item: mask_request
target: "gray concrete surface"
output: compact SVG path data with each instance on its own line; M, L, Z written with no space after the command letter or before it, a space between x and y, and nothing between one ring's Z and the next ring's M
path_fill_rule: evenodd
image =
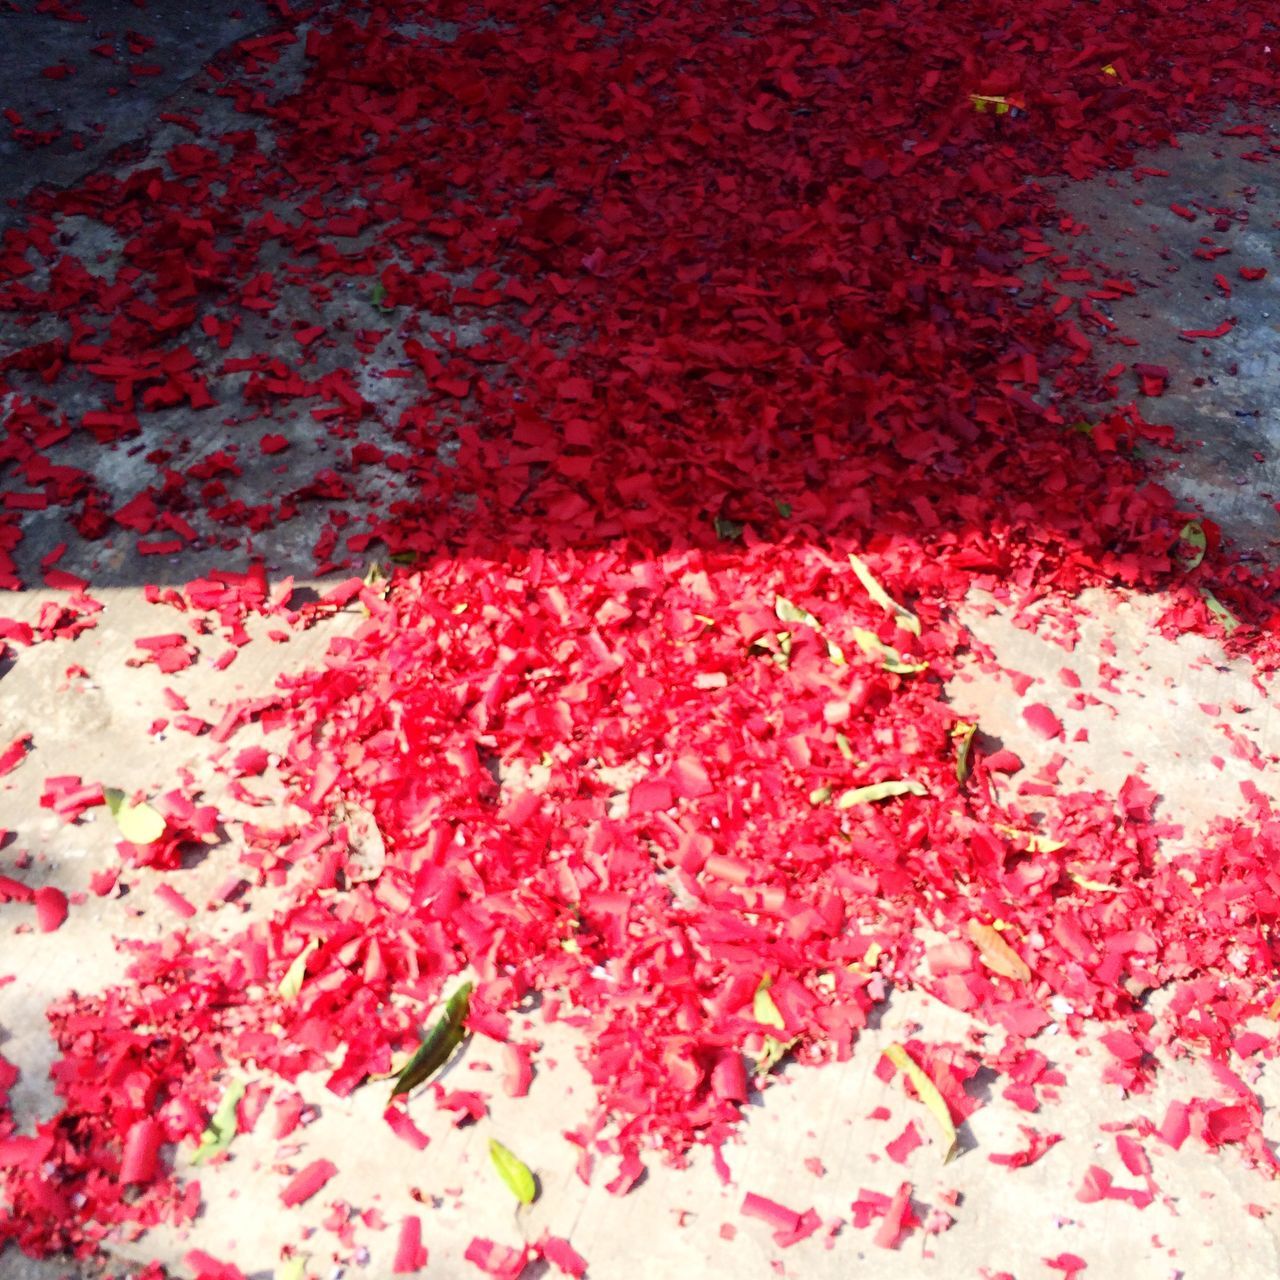
M1125 1100L1100 1085L1094 1046L1048 1032L1040 1043L1071 1081L1058 1100L1030 1119L996 1094L967 1124L961 1157L944 1167L928 1142L899 1167L882 1149L921 1109L873 1074L877 1048L924 1024L933 1040L992 1034L919 993L896 993L850 1063L813 1070L789 1067L750 1111L740 1142L726 1152L734 1182L723 1187L702 1151L681 1171L652 1162L648 1177L624 1199L574 1177L575 1149L560 1136L587 1113L588 1085L568 1033L531 1015L529 1032L544 1043L531 1097L510 1101L495 1090L490 1118L465 1130L418 1102L412 1115L433 1141L419 1156L377 1123L383 1095L372 1088L338 1101L315 1079L303 1086L318 1115L283 1152L261 1134L238 1139L227 1162L200 1171L207 1207L191 1229L112 1246L117 1269L160 1258L182 1275L181 1255L194 1245L240 1265L253 1280L269 1278L286 1244L305 1252L314 1276L386 1277L395 1231L360 1230L353 1248L319 1225L336 1199L391 1221L420 1211L434 1276L476 1275L461 1258L473 1235L513 1244L547 1230L570 1237L596 1280L676 1277L982 1276L984 1267L1026 1279L1051 1275L1043 1260L1067 1249L1090 1261L1089 1277L1266 1279L1280 1271L1279 1193L1228 1150L1214 1156L1191 1144L1176 1153L1150 1143L1163 1198L1142 1211L1123 1203L1084 1205L1074 1199L1083 1168L1093 1160L1121 1173L1099 1124L1142 1114L1158 1120L1169 1097L1213 1090L1199 1066L1168 1054L1154 1096ZM1160 288L1109 304L1119 329L1140 341L1116 357L1170 367L1169 392L1148 410L1170 422L1189 445L1177 483L1247 547L1265 552L1277 534L1271 495L1279 440L1273 276L1224 300L1195 249L1215 218L1196 204L1249 208L1250 223L1232 219L1232 266L1269 262L1280 187L1271 168L1240 158L1248 142L1205 135L1149 162L1170 176L1104 179L1062 193L1090 232L1063 244L1075 258L1109 257ZM213 530L202 529L202 542L178 558L139 567L127 541L70 552L66 567L89 574L106 608L101 625L75 642L35 646L0 680L0 740L35 730L38 752L0 784L0 824L17 833L0 866L25 849L35 859L25 878L78 890L113 857L107 818L66 828L37 805L44 775L59 771L152 791L187 771L225 812L229 839L189 873L183 889L194 897L226 873L243 812L217 787L205 739L147 732L170 685L212 719L219 703L318 659L328 638L357 619L349 614L276 645L252 645L222 674L203 661L173 677L126 665L136 638L169 626L139 592L143 580L180 581L225 558ZM1273 697L1207 639L1158 635L1159 600L1097 593L1076 603L1090 619L1072 652L1055 642L1052 610L1026 618L975 594L966 620L997 662L974 662L950 687L957 707L1039 769L1052 752L1023 726L1008 670L1029 675L1052 703L1069 666L1100 699L1088 712L1061 711L1069 729L1088 728L1088 744L1073 743L1063 782L1114 788L1140 765L1189 840L1238 802L1242 778L1280 799ZM23 1069L14 1104L24 1125L52 1112L45 1005L67 988L100 989L123 972L116 937L155 937L171 922L149 902L155 876L138 872L124 898L86 900L55 935L17 929L18 909L0 906L0 972L19 976L0 990L0 1049ZM31 67L64 58L85 70L10 98L38 121L43 92L70 87L57 116L72 131L105 124L94 155L51 147L0 153L10 191L41 181L68 182L123 141L138 153L112 161L121 171L146 162L180 135L153 120L164 92L215 121L231 109L198 82L153 79L122 96L131 108L106 112L85 50L68 51L61 25L31 40ZM780 1251L763 1225L738 1214L745 1190L844 1220L861 1187L889 1193L907 1179L922 1213L958 1191L954 1228L934 1238L917 1233L898 1252L880 1250L850 1225ZM117 32L148 19L178 79L262 15L247 3L243 19L199 17L203 50L159 10L84 4ZM299 517L253 542L277 573L308 574L325 509L304 506ZM544 1192L531 1211L516 1217L486 1165L491 1135L518 1151L537 1170ZM225 405L214 413L150 420L143 445L154 446L183 431L193 458L236 436ZM342 1172L317 1201L287 1214L276 1209L280 1167L330 1155ZM154 476L133 444L103 458L72 453L121 502ZM1018 1145L1020 1121L1065 1135L1037 1165L1011 1173L987 1158ZM353 368L385 417L397 411L396 386L373 377L385 355L362 356L343 346L324 358ZM109 272L118 249L103 226L69 219L70 249ZM289 300L296 318L352 319L366 302L341 294L324 310L302 295ZM30 570L60 535L55 516L29 520L22 561ZM0 1257L4 1280L51 1280L66 1268L9 1255ZM254 463L236 485L246 501L265 500L282 482L271 467ZM327 464L326 451L298 436L288 484ZM478 1040L452 1070L459 1084L485 1079L492 1064ZM1176 335L1230 315L1238 318L1229 339L1187 344ZM53 593L35 589L4 604L3 612L31 618ZM1265 1062L1254 1087L1271 1107L1280 1099L1277 1066ZM95 389L85 384L54 388L69 413L84 408ZM1223 749L1231 732L1256 742L1253 764ZM364 501L384 500L394 477L371 471ZM239 909L222 908L202 921L214 929L244 922ZM1100 687L1103 660L1125 671L1112 692ZM268 339L250 320L232 353ZM75 662L89 673L64 688L66 667ZM1197 209L1195 222L1168 211L1171 202ZM1268 1137L1280 1141L1274 1110L1267 1113ZM272 75L287 84L288 55Z
M15 0L0 9L0 40L4 71L0 109L17 113L21 123L0 119L0 232L20 218L20 200L36 185L66 186L96 169L115 151L141 140L153 129L158 112L180 106L172 100L177 90L231 43L269 27L269 14L263 0L243 0L235 4L198 5L175 0L136 5L120 0L81 0L61 6L63 12L83 19L60 18L38 8L38 0Z

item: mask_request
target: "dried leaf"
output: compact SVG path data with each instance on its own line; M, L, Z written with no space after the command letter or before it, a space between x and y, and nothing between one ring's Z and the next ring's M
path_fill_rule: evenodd
M983 963L994 972L1001 976L1022 982L1030 981L1033 975L1031 970L995 927L970 920L967 927L970 938L978 948Z
M537 1185L532 1171L507 1148L495 1139L491 1139L489 1145L490 1158L499 1175L521 1204L527 1205L533 1203L537 1195Z
M393 1099L400 1094L407 1093L426 1080L445 1063L466 1036L464 1024L469 1010L469 1000L474 984L467 980L456 990L446 1004L444 1013L397 1076L390 1095Z
M957 740L957 750L955 768L957 781L962 784L967 781L972 771L972 749L978 726L974 723L961 722L951 731Z
M849 554L849 560L855 574L872 599L886 611L894 615L897 626L917 636L921 634L920 622L914 613L894 600L877 581L865 564L857 555Z
M191 1165L198 1165L211 1156L226 1149L238 1132L237 1107L245 1092L245 1085L237 1080L228 1084L216 1110L209 1120L208 1126L201 1136L199 1144L192 1157Z
M896 1043L887 1047L884 1052L892 1064L908 1076L922 1103L926 1106L942 1137L944 1145L944 1163L948 1163L955 1155L956 1131L948 1106L933 1082L902 1045Z
M926 788L916 780L888 780L866 785L848 790L841 794L836 802L837 808L844 810L863 803L870 803L907 794L922 796L928 794Z

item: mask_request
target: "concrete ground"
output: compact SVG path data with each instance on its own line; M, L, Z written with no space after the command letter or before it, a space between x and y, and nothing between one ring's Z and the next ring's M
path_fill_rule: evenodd
M197 1246L267 1280L287 1246L305 1253L315 1276L387 1276L395 1232L360 1229L350 1243L324 1222L335 1199L394 1221L421 1211L434 1276L475 1274L461 1256L473 1235L511 1244L549 1232L569 1237L596 1277L745 1276L1051 1276L1044 1260L1069 1251L1089 1261L1089 1276L1270 1278L1280 1269L1280 1192L1227 1151L1151 1146L1160 1196L1144 1211L1124 1202L1078 1203L1081 1170L1094 1162L1125 1178L1103 1124L1143 1115L1158 1121L1169 1098L1213 1091L1202 1065L1170 1057L1152 1095L1124 1100L1100 1084L1094 1045L1046 1033L1039 1043L1069 1082L1031 1123L1064 1137L1041 1161L1014 1173L987 1158L1019 1147L1024 1113L995 1093L962 1129L960 1157L946 1166L929 1142L895 1165L883 1149L922 1109L875 1075L876 1050L926 1024L934 1040L985 1032L921 993L896 993L849 1063L811 1070L792 1066L750 1110L740 1143L725 1152L734 1180L724 1187L702 1151L685 1170L658 1166L624 1199L574 1177L576 1150L560 1136L584 1117L590 1089L569 1032L529 1015L543 1063L527 1100L495 1097L487 1120L461 1130L419 1104L413 1118L433 1142L418 1155L380 1124L380 1091L335 1100L317 1079L305 1083L316 1117L286 1151L260 1133L236 1139L229 1161L199 1171L206 1207L191 1229L112 1244L115 1270L158 1258L183 1276L182 1254ZM1140 345L1117 348L1122 396L1134 394L1134 362L1168 368L1159 414L1189 447L1170 481L1250 553L1268 556L1280 532L1280 436L1276 274L1226 295L1213 281L1225 263L1274 267L1280 174L1249 156L1255 139L1208 133L1143 161L1156 174L1118 176L1064 189L1061 197L1088 231L1062 239L1062 251L1083 263L1101 258L1157 287L1106 303L1115 325ZM267 690L277 675L318 661L331 637L360 620L353 610L273 644L251 643L228 669L212 669L213 642L197 664L170 677L129 663L136 639L166 627L142 596L143 581L183 581L220 562L212 535L180 555L139 566L123 541L90 554L73 547L62 566L90 577L105 610L99 626L77 639L28 649L0 680L0 742L34 731L38 752L0 784L0 824L15 834L0 851L0 873L29 850L28 883L54 882L74 893L114 857L108 817L65 827L37 803L45 775L62 772L154 792L187 771L223 812L231 838L190 871L183 892L200 902L234 865L237 822L275 814L246 811L219 789L206 739L150 729L171 686L208 720L228 698ZM1161 813L1195 837L1213 817L1240 807L1242 780L1280 800L1274 694L1203 637L1158 634L1159 600L1094 592L1076 605L1090 620L1070 652L1056 639L1053 612L1014 617L997 602L974 596L967 623L1004 669L1023 672L1052 696L1068 666L1099 699L1087 712L1061 711L1068 733L1087 727L1090 741L1072 744L1062 782L1116 789L1139 765L1163 799ZM222 47L266 22L261 6L244 3L234 16L181 5L140 9L85 0L86 25L48 19L29 3L0 18L21 58L4 91L30 128L64 131L42 148L0 143L0 182L17 197L39 182L74 182L95 166L138 167L175 140L158 113L203 110L208 121L233 110L200 73ZM19 927L19 908L0 905L0 975L0 1051L22 1069L13 1104L24 1126L54 1110L44 1007L67 989L95 990L123 974L115 938L160 936L173 923L143 872L123 898L86 897L56 934ZM937 1237L917 1233L896 1253L849 1226L781 1251L764 1225L738 1213L745 1190L844 1219L862 1187L889 1194L909 1180L919 1213L953 1204L954 1227ZM950 688L958 709L1038 769L1052 750L1027 730L1009 676L977 661ZM254 543L275 574L307 574L327 514L318 504ZM487 1167L491 1136L524 1155L542 1183L539 1201L518 1215ZM314 1203L278 1212L279 1169L331 1154L342 1172ZM236 491L252 503L328 464L322 448L298 438L287 478L265 464L246 465ZM144 448L81 459L121 501L148 481ZM163 73L145 76L91 51L92 44L128 42L127 28L145 34ZM120 249L92 219L67 219L68 246L108 271ZM76 1272L68 1263L28 1261L10 1252L0 1257L0 1278L37 1280ZM32 514L21 559L31 569L59 537L54 516ZM1279 1142L1280 1067L1264 1062L1253 1085L1268 1106L1267 1135ZM192 457L217 448L226 432L222 412L185 422ZM398 384L380 384L350 347L325 356L361 371L363 389L392 414ZM449 1071L462 1088L494 1066L478 1039ZM31 620L56 592L33 590L3 602L2 613ZM394 492L395 476L372 468L361 480L365 503ZM229 903L201 919L208 929L242 927L242 908ZM1232 257L1215 263L1194 256L1209 232L1231 245ZM1180 332L1236 321L1224 339L1185 342ZM57 386L63 410L83 409L89 389ZM361 302L340 295L323 319L351 318ZM174 429L161 413L146 425L150 446ZM76 69L60 79L38 75L56 62ZM0 218L19 226L22 212L12 200ZM262 336L248 328L235 340L247 350ZM0 348L19 340L0 325Z

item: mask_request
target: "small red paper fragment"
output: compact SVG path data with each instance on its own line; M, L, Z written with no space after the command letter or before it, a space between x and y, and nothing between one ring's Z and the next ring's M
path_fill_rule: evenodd
M922 1139L914 1121L910 1121L899 1136L887 1144L885 1149L890 1158L900 1164L905 1164L911 1153L922 1144Z
M197 909L186 897L166 883L158 884L154 891L156 898L184 918L189 919L197 913Z
M1031 729L1046 740L1061 738L1063 731L1063 724L1048 706L1037 702L1022 709L1022 717Z
M587 1262L571 1245L567 1240L557 1237L545 1235L536 1246L541 1256L564 1274L576 1279L586 1274Z
M32 733L25 733L18 736L0 751L0 777L10 773L23 761L28 753L33 737Z
M1070 1280L1088 1267L1086 1263L1080 1256L1067 1252L1063 1252L1053 1258L1043 1258L1044 1264L1053 1269L1062 1271L1066 1280Z
M33 895L39 931L46 933L56 931L66 920L68 913L68 898L62 890L52 886L45 886L35 890Z
M164 1141L164 1131L158 1122L149 1117L133 1124L126 1135L119 1177L121 1184L138 1184L152 1182L158 1170L159 1149Z
M485 1238L473 1238L463 1255L466 1259L486 1274L500 1280L516 1280L527 1264L529 1257L529 1246L519 1250L512 1247L499 1245Z
M281 1202L288 1207L293 1207L306 1201L318 1192L338 1171L336 1165L326 1159L318 1159L299 1171L281 1192Z
M398 1275L411 1274L425 1267L428 1261L428 1254L421 1241L421 1221L418 1215L408 1215L402 1221L392 1268L393 1273Z

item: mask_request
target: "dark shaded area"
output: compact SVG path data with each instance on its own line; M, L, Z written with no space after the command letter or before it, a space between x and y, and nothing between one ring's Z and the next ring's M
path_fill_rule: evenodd
M63 187L84 178L119 148L142 139L180 87L230 43L269 28L269 5L260 0L229 4L200 5L171 0L127 3L123 0L9 0L0 10L0 40L4 48L5 76L0 131L0 230L22 222L21 200L37 183Z

